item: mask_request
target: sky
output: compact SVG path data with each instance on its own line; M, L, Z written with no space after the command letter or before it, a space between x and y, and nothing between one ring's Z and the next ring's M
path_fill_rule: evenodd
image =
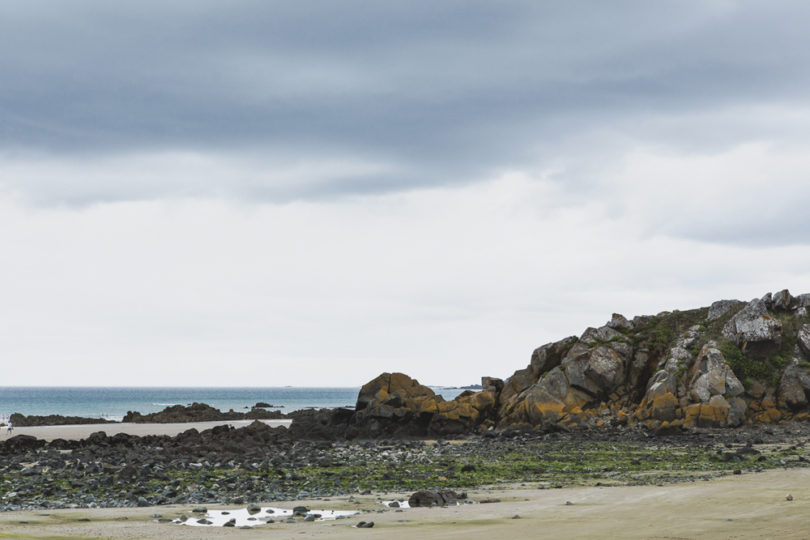
M0 385L167 386L359 386L384 371L403 371L425 384L459 385L479 382L481 376L505 377L528 364L533 348L605 323L614 311L629 316L700 307L725 298L748 300L772 291L810 292L810 113L810 4L797 1L503 1L315 2L260 0L209 1L2 0L0 15Z

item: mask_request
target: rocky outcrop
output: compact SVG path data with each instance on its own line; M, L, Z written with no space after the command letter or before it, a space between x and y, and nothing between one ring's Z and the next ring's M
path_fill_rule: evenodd
M734 427L745 423L774 422L786 419L810 419L810 295L793 296L786 289L746 303L734 300L721 300L704 309L667 312L630 319L615 313L604 326L587 329L580 337L570 337L534 349L529 364L505 380L483 377L481 392L466 391L450 402L403 374L383 374L364 386L358 399L357 410L348 423L350 436L408 435L413 436L452 435L493 430L563 430L596 428L617 425L638 425L658 431L711 427Z
M363 386L360 391L355 411L348 423L346 435L350 438L387 436L406 437L416 437L432 435L453 435L474 432L487 422L491 425L497 402L497 393L503 386L502 381L485 377L483 383L484 390L479 392L465 391L451 401L447 401L428 387L401 373L384 373Z
M8 419L17 427L34 426L63 425L73 425L115 423L111 420L106 419L79 417L72 416L52 415L41 416L37 415L23 415L19 413L12 413Z
M284 414L278 411L269 411L259 408L254 408L245 413L232 411L224 412L203 403L194 403L188 406L178 405L170 406L159 412L147 414L129 411L123 418L123 422L142 423L175 423L209 421L236 420L252 419L252 420L285 418Z

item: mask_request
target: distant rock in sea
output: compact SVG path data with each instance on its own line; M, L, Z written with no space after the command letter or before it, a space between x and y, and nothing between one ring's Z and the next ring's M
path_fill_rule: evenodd
M170 406L159 412L147 414L129 411L123 418L123 422L142 423L171 423L251 419L255 420L268 419L282 419L286 416L279 411L270 411L255 407L248 412L243 413L233 411L223 412L206 404L200 403L193 403L189 406L177 405Z

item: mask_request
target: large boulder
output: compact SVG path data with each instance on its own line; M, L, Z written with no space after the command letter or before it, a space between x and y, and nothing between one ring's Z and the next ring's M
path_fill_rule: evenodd
M429 399L435 399L436 395L429 387L422 385L416 380L402 373L383 373L365 384L360 390L356 404L355 411L361 411L367 408L384 404L394 408L406 406Z
M511 401L500 418L502 425L528 424L535 425L544 425L555 424L565 415L566 411L572 404L568 397L572 393L568 380L560 367L555 367L543 376L540 380ZM572 405L576 406L584 404L584 401Z
M808 404L808 395L810 395L810 373L805 369L800 367L797 360L795 358L785 369L780 380L778 388L778 403L780 407L795 410L806 408Z
M33 436L20 434L12 437L0 443L0 454L18 454L37 449L45 446L46 442Z
M412 494L409 499L408 503L410 507L425 507L440 506L455 505L460 497L458 494L450 490L441 490L435 491L425 490L421 490Z
M690 396L693 402L707 403L715 395L735 397L744 393L744 387L727 363L720 350L716 348L716 343L711 342L703 347L697 358L690 384Z
M563 358L577 341L577 338L572 336L559 341L541 346L533 351L529 365L525 369L517 370L504 384L499 399L499 403L502 410L516 396L538 381L542 375L560 364Z
M350 438L359 437L457 435L474 432L486 421L493 426L498 396L498 387L502 385L501 380L485 378L485 390L479 392L465 391L451 401L447 401L428 387L402 373L383 373L362 387L358 397L356 409L346 434Z
M768 300L754 299L728 321L722 330L723 336L736 342L745 354L752 356L767 356L778 351L781 345L782 331L782 325L780 321L769 313L767 306Z
M774 294L772 298L772 309L782 311L788 311L792 309L795 305L795 300L792 296L787 289L785 289Z
M346 433L347 438L366 437L372 438L393 436L400 437L426 436L428 432L428 425L433 416L438 410L438 404L445 400L428 387L423 385L416 380L402 373L383 373L363 386L360 390L354 414L349 423Z
M625 367L629 361L629 357L625 356L610 344L598 345L594 348L587 346L585 342L581 342L574 346L561 364L570 385L584 391L595 398L601 399L608 396L619 385L624 381Z
M723 396L715 395L706 403L697 403L690 405L686 408L683 424L684 427L707 427L711 428L728 427L731 405Z

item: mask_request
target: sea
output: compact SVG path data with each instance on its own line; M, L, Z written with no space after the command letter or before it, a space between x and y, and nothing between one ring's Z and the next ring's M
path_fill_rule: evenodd
M354 407L360 387L245 387L241 388L229 387L0 387L0 420L6 420L13 412L25 415L51 415L74 416L121 421L125 414L130 411L146 414L160 411L169 406L205 403L224 412L231 410L245 412L258 403L263 402L273 406L268 410L278 410L285 413L308 408L321 408ZM433 391L447 399L452 399L464 390L457 388L433 387Z

